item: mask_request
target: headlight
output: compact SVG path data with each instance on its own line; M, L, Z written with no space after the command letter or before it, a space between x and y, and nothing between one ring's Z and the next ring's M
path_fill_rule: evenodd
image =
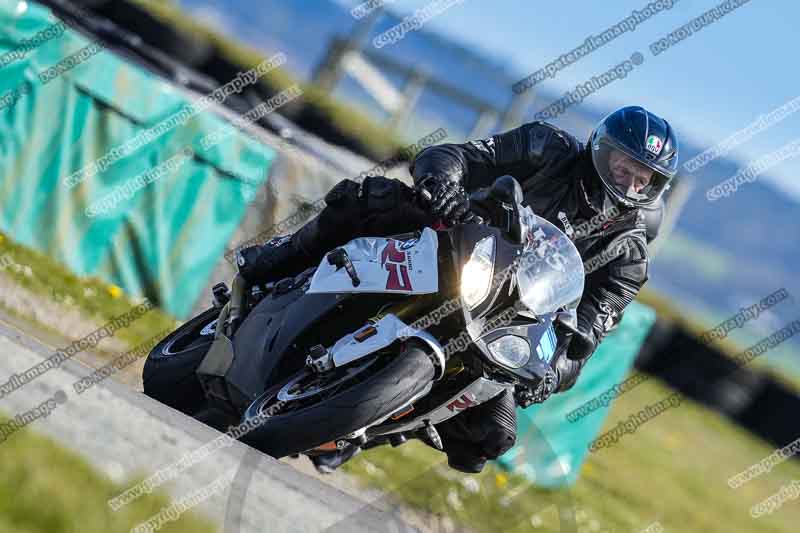
M520 337L512 335L506 335L494 341L490 342L487 346L493 358L499 363L507 367L514 369L520 368L528 362L531 353L529 343L524 339Z
M468 308L472 309L484 300L489 293L491 287L493 274L495 241L494 235L482 239L476 244L468 261L462 269L461 284L461 295Z

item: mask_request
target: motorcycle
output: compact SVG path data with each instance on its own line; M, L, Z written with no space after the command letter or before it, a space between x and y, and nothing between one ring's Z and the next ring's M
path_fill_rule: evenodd
M192 319L161 341L148 356L143 373L145 394L219 429L237 424L241 430L233 436L275 458L300 454L312 456L353 446L400 445L413 437L442 450L437 425L510 389L521 405L527 405L553 373L550 363L557 350L556 325L574 331L577 305L583 291L583 265L576 247L563 232L522 205L522 190L514 177L504 176L469 198L489 217L486 224L469 223L436 230L429 227L412 233L387 237L360 237L328 253L316 267L276 282L248 287L237 274L230 289L221 283L213 288L213 307Z

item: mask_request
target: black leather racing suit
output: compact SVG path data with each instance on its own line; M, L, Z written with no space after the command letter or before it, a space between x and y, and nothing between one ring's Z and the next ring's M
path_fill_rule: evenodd
M522 185L525 205L564 231L574 242L587 268L584 293L578 307L578 331L572 334L567 350L559 350L553 366L559 377L557 391L566 390L574 384L579 372L604 336L619 321L626 306L631 302L647 279L648 262L647 235L644 213L637 209L615 208L608 200L592 163L589 148L570 135L546 123L534 122L486 139L459 144L446 144L430 147L417 156L410 169L416 184L430 174L461 183L468 193L480 188L490 186L498 176L513 175ZM516 438L508 438L517 423L509 418L514 402L508 393L445 422L442 433L445 443L458 450L455 457L450 457L452 466L470 472L482 468L479 457L496 458L512 446ZM560 334L560 346L567 336ZM658 228L650 228L653 236Z
M491 185L496 177L507 174L514 176L522 185L525 203L572 238L586 265L600 257L602 266L586 275L584 293L578 308L578 332L559 335L559 347L552 363L558 378L558 391L566 390L574 384L579 372L604 336L619 320L624 310L647 279L647 237L643 214L637 209L616 209L607 204L600 180L596 174L588 150L572 136L545 123L533 122L487 139L459 144L442 144L425 149L414 159L411 169L415 184L428 175L437 175L462 184L468 192ZM367 177L361 184L349 179L339 182L326 196L326 208L291 237L277 240L271 251L269 243L239 260L242 275L254 281L266 275L273 277L292 275L318 262L326 252L358 236L383 236L416 230L436 222L415 203L412 189L400 181L381 177ZM465 411L438 425L450 466L466 472L480 472L487 459L496 459L514 445L516 437L515 398L509 393L504 393L485 403Z
M585 264L604 264L586 275L584 294L578 308L578 336L572 339L569 350L574 362L564 361L562 365L581 367L605 335L621 317L623 310L633 299L647 279L648 258L647 237L644 215L639 209L617 208L607 204L601 182L594 169L589 150L570 135L546 123L533 122L487 139L460 144L444 144L427 148L416 157L410 169L416 183L429 174L445 176L450 180L460 182L468 192L491 185L497 177L507 174L514 176L522 185L525 205L530 205L534 212L563 230L574 242ZM559 391L573 385L577 373L569 370L570 379L561 381ZM614 258L609 261L592 261L604 258Z

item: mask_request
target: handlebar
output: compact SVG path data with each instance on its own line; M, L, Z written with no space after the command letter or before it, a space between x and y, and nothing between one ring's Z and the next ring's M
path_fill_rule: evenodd
M470 195L470 203L475 204L478 209L485 212L488 217L490 224L503 230L508 234L512 241L520 244L524 243L524 238L520 214L520 210L523 199L522 189L516 179L509 175L496 178L491 187L478 190Z
M507 175L496 178L491 187L480 189L469 195L470 210L482 223L485 219L489 224L505 230L514 242L523 243L523 238L519 212L523 197L522 188L514 177ZM430 207L432 196L428 190L418 185L416 189L418 193L417 197L421 207L426 209Z

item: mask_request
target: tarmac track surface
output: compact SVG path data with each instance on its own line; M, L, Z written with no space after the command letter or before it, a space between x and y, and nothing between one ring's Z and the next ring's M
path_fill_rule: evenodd
M137 474L146 477L220 436L218 432L133 390L111 378L80 394L75 393L73 384L93 370L74 359L43 374L0 399L0 410L9 418L34 408L60 391L58 407L48 416L31 423L31 429L52 438L85 458L95 467L116 481L123 482ZM239 442L235 442L189 468L162 487L176 500L212 483L223 474L237 472L232 483L194 509L217 523L225 533L328 532L416 531L395 514L382 511ZM11 375L27 370L52 354L54 350L11 324L0 314L0 383L5 383Z

